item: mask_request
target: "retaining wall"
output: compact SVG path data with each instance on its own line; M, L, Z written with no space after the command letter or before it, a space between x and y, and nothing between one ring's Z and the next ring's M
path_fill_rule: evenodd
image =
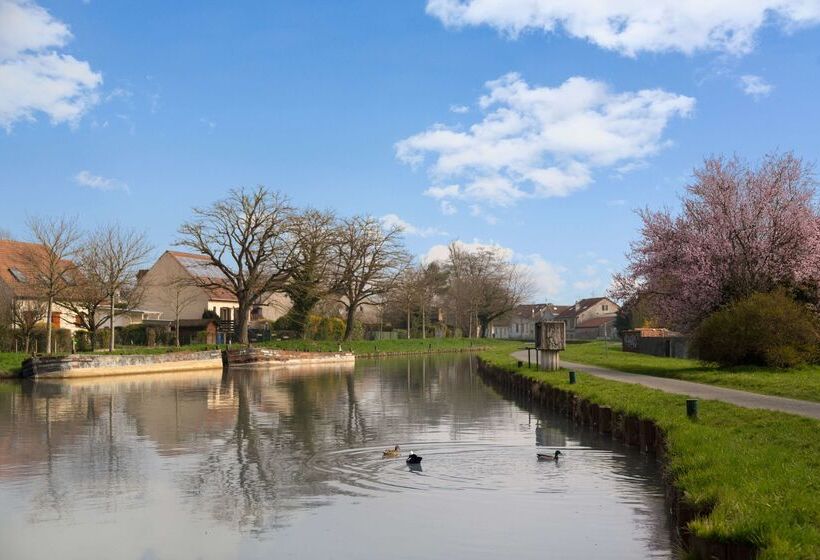
M117 355L94 355L76 354L61 356L34 357L26 359L22 365L20 377L53 378L68 378L98 376L126 375L142 373L158 373L218 368L222 366L220 350L194 352L172 352L161 354Z

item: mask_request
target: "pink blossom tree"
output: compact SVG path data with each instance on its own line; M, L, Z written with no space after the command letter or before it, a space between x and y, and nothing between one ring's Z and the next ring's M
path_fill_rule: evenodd
M785 289L798 299L816 306L820 299L820 210L816 197L816 182L812 167L791 153L767 155L755 169L738 158L715 157L707 159L702 167L694 172L694 180L683 197L681 215L674 216L668 211L641 210L639 214L643 222L640 239L631 245L627 269L616 276L612 295L617 298L647 301L655 316L666 325L689 331L712 312L753 293Z

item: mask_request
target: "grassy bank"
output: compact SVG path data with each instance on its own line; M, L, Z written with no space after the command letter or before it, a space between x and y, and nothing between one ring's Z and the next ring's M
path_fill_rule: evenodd
M17 374L18 371L23 360L27 356L23 353L7 352L0 352L0 377L11 377Z
M341 347L345 351L351 351L357 354L395 354L458 351L475 347L488 348L498 347L507 344L496 340L481 340L457 338L408 339L371 341L351 341L347 342L299 340L274 341L254 344L254 346L287 350L325 352L337 351ZM220 347L200 344L177 347L144 347L128 346L116 348L114 354L120 355L139 354L160 354L179 351L190 352L212 350ZM14 377L27 355L23 353L0 352L0 377ZM109 354L101 351L97 354Z
M807 366L785 370L780 370L755 367L721 368L704 364L696 360L659 357L622 351L619 343L596 341L585 343L570 344L560 357L564 360L589 364L627 372L673 378L716 385L760 393L820 402L820 366Z
M820 553L820 437L820 422L781 413L746 409L714 401L700 402L700 419L694 423L685 416L685 398L634 385L605 380L579 373L577 385L568 385L566 371L549 373L519 368L509 354L514 345L481 352L481 357L491 364L576 393L596 403L653 421L667 433L668 467L678 488L684 492L688 501L699 507L713 507L710 514L693 522L690 529L703 538L751 544L759 547L764 559L817 558Z

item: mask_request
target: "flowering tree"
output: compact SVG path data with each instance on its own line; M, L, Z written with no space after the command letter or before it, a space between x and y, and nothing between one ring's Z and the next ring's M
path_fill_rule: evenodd
M788 290L795 297L815 305L820 301L820 209L815 198L816 181L812 168L791 153L767 155L756 169L737 158L718 157L707 159L703 167L695 171L694 179L682 201L682 213L676 217L668 211L640 211L643 224L640 240L632 244L625 273L616 276L612 295L620 299L637 298L648 301L654 314L666 324L688 331L714 311L757 292L768 292L779 288Z

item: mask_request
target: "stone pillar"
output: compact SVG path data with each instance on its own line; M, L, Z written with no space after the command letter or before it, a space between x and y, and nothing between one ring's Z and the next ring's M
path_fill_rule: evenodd
M537 350L540 369L548 371L555 371L560 369L560 364L559 351L555 350L544 350L540 349Z

